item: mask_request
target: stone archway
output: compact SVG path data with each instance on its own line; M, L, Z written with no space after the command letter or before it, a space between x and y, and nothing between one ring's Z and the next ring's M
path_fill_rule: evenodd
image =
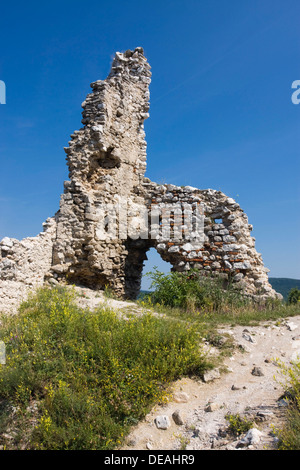
M165 261L171 263L174 271L188 271L193 268L231 278L240 285L248 295L264 298L277 296L268 281L267 270L264 266L261 255L255 250L255 240L251 236L252 227L248 222L247 216L236 201L219 191L177 186L169 184L158 185L145 177L146 163L146 147L144 122L149 116L149 85L151 81L150 67L141 47L116 54L108 78L91 83L92 90L82 104L82 127L73 133L66 151L70 180L65 182L59 210L51 221L45 224L45 232L37 237L25 243L7 239L0 246L0 279L24 282L31 286L33 259L38 281L54 278L58 281L76 282L101 290L107 285L120 297L135 298L139 292L143 265L148 248L154 247ZM139 220L150 226L146 236L129 237L128 228L135 228L134 212L137 208L143 214ZM112 225L108 231L105 222L108 213ZM200 223L200 233L194 227Z
M99 80L91 84L92 90L82 105L84 127L73 133L66 151L71 181L65 183L65 189L57 216L57 235L53 249L52 272L59 278L83 278L99 287L105 282L120 296L134 299L139 292L143 265L148 249L153 246L164 260L171 263L174 271L188 271L193 268L232 278L250 295L268 297L277 295L268 282L267 272L260 254L256 252L254 240L251 236L252 228L245 213L235 201L220 191L183 187L167 184L159 185L144 177L146 166L146 148L144 122L149 116L149 86L151 79L150 67L140 47L134 50L116 54L111 71L106 80ZM153 208L162 212L162 219L169 210L174 213L169 220L170 231L166 233L159 217L151 227L148 236L132 240L126 231L128 221L118 215L115 226L116 232L113 239L101 238L99 227L99 214L104 207L126 204L127 215L137 207L147 210L152 223ZM200 219L201 225L200 239L194 226ZM183 215L185 211L189 218L188 223ZM153 236L152 230L156 223L156 230ZM184 235L178 238L179 231Z
M144 266L144 262L147 258L147 253L151 246L149 240L129 240L125 243L128 251L128 255L125 262L125 298L132 299L136 299L139 293L141 288L142 274Z

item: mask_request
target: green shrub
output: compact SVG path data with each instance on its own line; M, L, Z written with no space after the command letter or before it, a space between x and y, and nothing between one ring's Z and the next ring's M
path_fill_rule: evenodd
M195 330L182 322L160 318L150 314L125 320L109 309L101 308L95 312L79 309L75 304L75 294L69 290L57 287L52 289L41 289L21 306L19 314L15 316L3 317L0 338L6 344L6 365L0 365L0 398L24 411L32 403L38 404L38 420L28 444L29 449L112 449L119 444L131 425L147 413L154 404L166 399L169 382L186 374L203 372L205 364L199 345L199 336Z
M295 361L289 367L280 363L282 373L285 377L285 382L284 386L286 390L285 394L287 398L288 404L286 411L286 422L282 429L277 430L277 434L279 439L278 448L280 450L300 450L300 361Z
M288 295L288 299L287 300L288 304L297 304L299 302L300 304L300 290L297 288L292 288L289 293Z
M188 273L171 272L167 274L160 272L155 267L153 272L146 274L152 281L151 287L155 291L150 294L152 302L175 308L181 308L193 313L198 310L215 311L228 307L245 305L250 302L236 289L230 283L224 284L224 280L219 277L215 276L204 275L198 271L193 270Z
M228 427L228 431L232 434L236 436L238 436L250 430L253 426L253 421L250 420L244 417L242 417L238 414L229 414L225 416L226 419L229 423Z

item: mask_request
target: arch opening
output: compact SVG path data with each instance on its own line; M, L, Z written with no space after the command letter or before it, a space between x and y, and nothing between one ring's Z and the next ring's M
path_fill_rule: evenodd
M151 247L146 254L147 258L144 263L142 274L141 285L141 291L151 291L151 280L149 276L146 276L146 274L153 271L154 267L157 267L158 270L164 273L169 273L172 268L172 264L168 262L164 261L158 252L155 248Z

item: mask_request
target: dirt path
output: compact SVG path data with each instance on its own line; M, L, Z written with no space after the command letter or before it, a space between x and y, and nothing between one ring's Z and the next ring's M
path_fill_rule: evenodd
M227 371L220 373L220 377L210 381L202 381L183 379L175 383L173 397L167 405L155 408L132 432L124 449L170 450L175 449L199 450L214 449L273 449L276 442L272 427L278 428L283 421L285 401L279 399L283 392L282 383L283 377L276 359L287 365L298 356L300 357L300 315L278 326L269 322L268 327L262 326L250 328L238 327L227 330L233 337L237 345L244 347L244 352L239 351L224 361ZM225 432L229 422L224 418L228 414L239 414L252 422L255 418L255 426L260 432L251 432L247 440L243 441L242 436L235 438ZM167 429L157 429L156 420L159 416L168 417L170 425ZM176 410L183 424L176 424L172 415ZM264 375L252 375L256 373Z
M233 355L223 360L222 371L214 370L202 380L182 379L173 384L173 392L167 405L155 407L131 432L123 449L138 450L167 450L184 449L188 450L225 449L272 449L276 443L276 438L273 432L274 427L278 428L283 423L285 404L284 400L279 400L283 392L281 383L285 381L277 362L288 365L300 355L300 315L281 322L265 322L259 326L226 328L219 330L220 334L232 338L236 346ZM242 440L245 435L234 438L227 431L229 422L224 418L228 414L238 414L254 422L255 431L250 432L247 439ZM125 312L129 310L138 314L140 310L135 303L117 301L94 296L92 291L86 291L85 296L80 298L81 305L88 305L92 308L104 302ZM214 355L219 351L212 347L207 353ZM161 422L166 429L159 428Z

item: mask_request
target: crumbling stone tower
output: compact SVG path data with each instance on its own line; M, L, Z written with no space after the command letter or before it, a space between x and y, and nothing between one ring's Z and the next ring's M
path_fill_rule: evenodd
M78 282L97 288L108 285L121 295L135 297L139 291L143 264L148 249L153 245L165 261L169 261L175 270L185 271L195 268L232 277L234 281L244 285L247 291L253 294L273 294L260 256L254 248L254 240L250 235L252 228L248 223L247 217L236 202L222 193L217 191L167 185L157 185L144 177L146 166L146 146L143 122L149 115L149 86L151 79L150 67L140 47L134 50L116 54L111 72L106 80L91 83L92 91L83 104L83 128L73 134L69 147L65 149L70 172L70 182L65 182L65 190L57 217L57 237L54 244L52 271L60 277L65 277L71 282ZM190 243L188 236L178 240L169 233L167 237L158 231L156 236L134 239L126 235L121 239L120 224L125 224L117 213L115 238L109 241L99 230L99 216L101 209L124 201L128 202L127 215L137 206L156 207L161 211L167 206L175 203L183 208L189 206L193 208L200 204L203 209L204 221L204 236L201 243Z
M130 240L117 238L110 240L103 236L99 227L99 211L127 200L129 211L131 206L144 205L144 199L139 190L142 184L146 166L146 147L144 127L144 120L148 117L149 103L150 66L144 56L141 48L137 48L133 51L127 51L123 54L117 53L114 59L111 71L107 79L103 81L97 81L91 84L93 91L87 97L83 104L83 128L73 134L68 148L65 149L70 172L70 181L65 183L65 188L57 218L57 237L54 245L52 271L61 277L65 277L71 282L78 282L96 288L103 288L107 284L118 293L130 296L131 286L135 281L129 278L133 260L137 263L145 258L144 253L131 247Z
M0 243L0 298L7 298L7 282L15 282L32 287L52 278L100 289L109 286L121 297L135 298L139 291L144 260L149 249L154 246L164 260L171 263L174 271L187 271L194 268L233 280L248 295L261 298L281 296L271 288L261 256L256 250L247 216L236 202L219 191L176 186L171 184L159 185L145 177L146 163L146 145L143 121L149 117L149 87L151 79L150 67L141 47L115 55L110 73L106 79L91 83L92 91L83 103L82 121L83 127L72 134L69 146L65 148L70 180L65 182L58 212L44 224L44 232L37 237L21 241L5 238ZM33 271L36 282L29 281L29 276ZM168 225L165 217L168 213Z

